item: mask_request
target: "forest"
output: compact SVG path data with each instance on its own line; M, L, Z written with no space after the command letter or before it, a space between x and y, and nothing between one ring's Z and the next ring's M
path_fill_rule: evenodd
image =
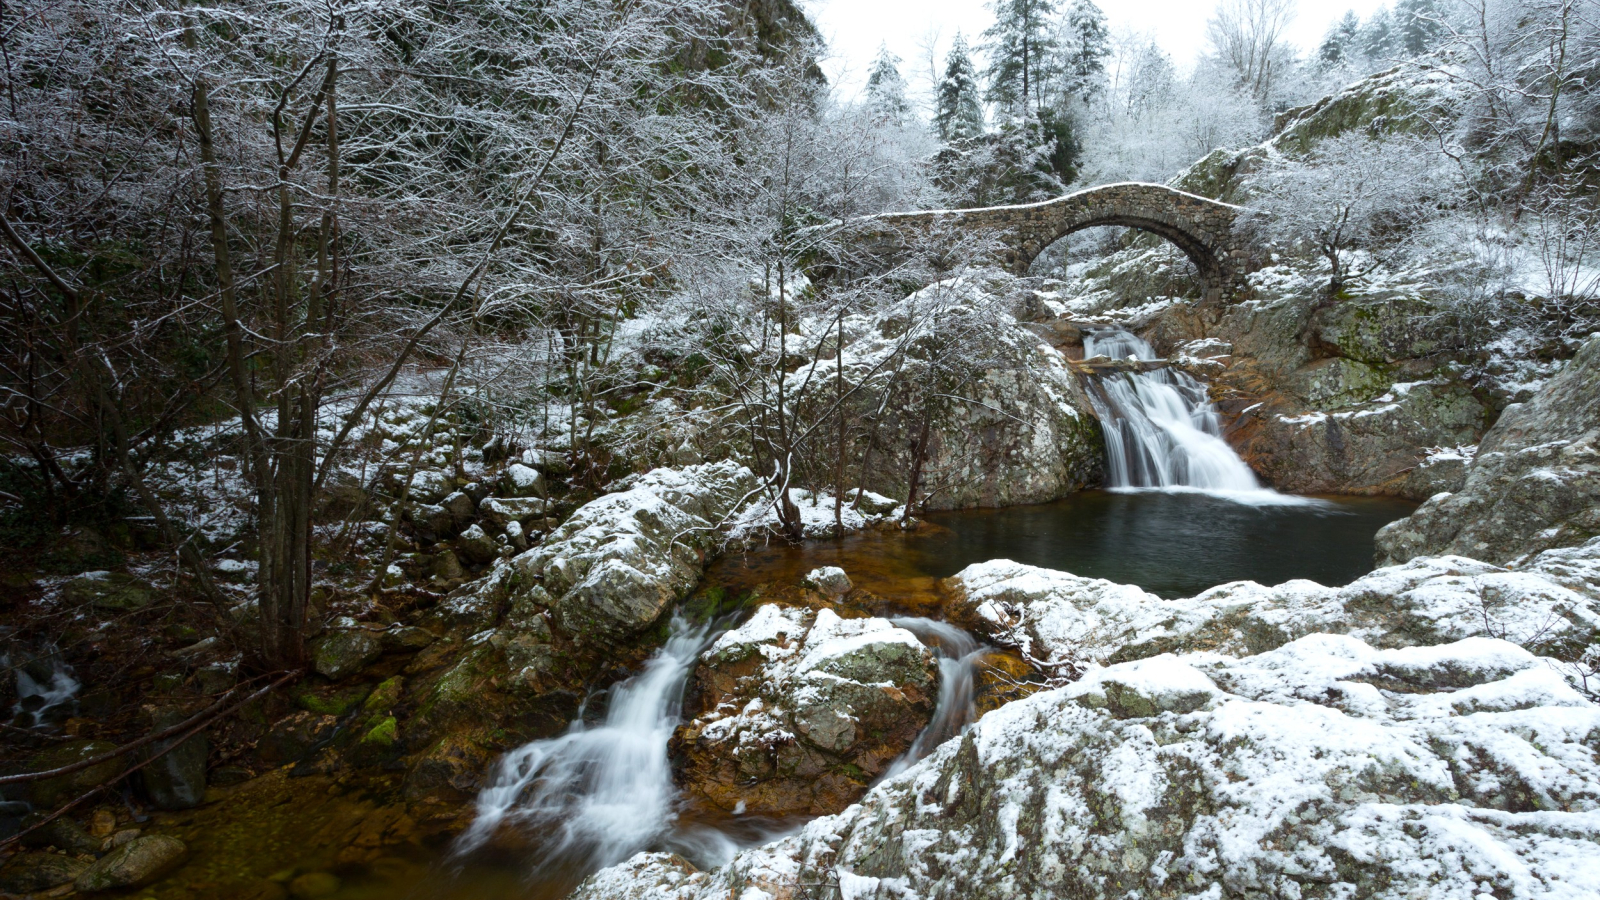
M1198 59L1174 59L1149 32L1114 28L1095 0L991 0L983 33L928 33L917 59L879 50L859 91L829 81L823 33L793 0L3 0L0 25L0 896L585 897L1592 896L1600 782L1600 406L1600 5L1591 0L1408 0L1339 18L1309 47L1288 37L1309 1L1217 0ZM1344 725L1226 724L1228 703L1362 718L1360 739L1332 740ZM1039 557L1046 504L1070 504L1068 556ZM1204 745L1161 762L1149 741ZM1233 813L1281 828L1241 837Z

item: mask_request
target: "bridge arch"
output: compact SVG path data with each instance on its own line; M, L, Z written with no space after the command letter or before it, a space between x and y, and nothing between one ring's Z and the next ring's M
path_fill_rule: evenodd
M1099 226L1123 226L1153 233L1173 243L1197 265L1210 297L1234 296L1245 287L1246 252L1233 232L1241 208L1163 185L1131 182L1098 186L1039 203L972 209L886 214L873 219L895 230L942 225L988 230L996 234L1004 247L1002 262L1014 272L1024 275L1035 258L1052 243L1076 231Z

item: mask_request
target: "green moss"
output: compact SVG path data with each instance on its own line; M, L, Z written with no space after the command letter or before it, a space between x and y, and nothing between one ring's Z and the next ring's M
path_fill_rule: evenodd
M401 696L403 688L403 679L397 675L386 680L378 685L366 698L363 707L366 712L376 714L387 714L398 702Z
M366 700L371 690L371 685L355 685L335 690L318 690L306 685L294 698L295 704L301 708L320 715L342 716Z
M373 747L385 749L392 747L398 738L398 722L394 716L387 716L370 729L360 740L364 744Z

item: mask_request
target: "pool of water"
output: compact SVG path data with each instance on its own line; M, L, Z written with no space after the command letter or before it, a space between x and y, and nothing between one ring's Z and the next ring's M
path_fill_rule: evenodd
M1298 578L1333 586L1346 584L1373 569L1375 532L1385 524L1409 514L1417 504L1388 498L1282 498L1291 502L1243 502L1202 493L1088 491L1051 503L1002 509L953 511L928 515L926 526L911 532L877 531L793 547L774 547L726 557L712 566L707 577L731 589L754 588L763 583L794 583L814 566L839 565L862 587L887 598L907 602L932 591L933 583L977 562L999 558L1137 585L1163 597L1189 596L1216 585L1245 579L1271 585Z

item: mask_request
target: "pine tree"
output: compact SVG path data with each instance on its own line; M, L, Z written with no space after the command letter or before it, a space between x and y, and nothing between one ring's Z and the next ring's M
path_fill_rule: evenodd
M1431 50L1436 46L1444 31L1441 9L1437 0L1399 0L1395 8L1396 30L1396 43L1400 51L1413 56L1420 55Z
M1042 106L1044 82L1050 75L1056 47L1049 28L1050 20L1056 10L1056 0L992 0L990 8L997 18L995 24L984 33L991 63L986 73L989 83L986 99L1007 109L1014 117L1025 118Z
M1378 62L1389 59L1396 55L1397 45L1393 17L1386 7L1379 7L1362 27L1358 42L1362 54L1371 61Z
M1353 11L1347 11L1343 18L1333 25L1329 30L1318 49L1319 62L1324 69L1332 69L1349 63L1357 48L1357 41L1361 28L1359 19Z
M898 69L899 59L888 50L886 44L882 44L866 85L868 107L874 118L896 124L903 124L909 111L904 81Z
M977 74L964 38L958 33L947 57L946 70L938 88L937 107L935 123L941 141L952 142L973 138L982 134L984 125L977 84Z
M1074 0L1068 11L1064 36L1063 59L1066 92L1087 102L1099 91L1103 83L1105 60L1111 53L1106 17L1093 0Z

